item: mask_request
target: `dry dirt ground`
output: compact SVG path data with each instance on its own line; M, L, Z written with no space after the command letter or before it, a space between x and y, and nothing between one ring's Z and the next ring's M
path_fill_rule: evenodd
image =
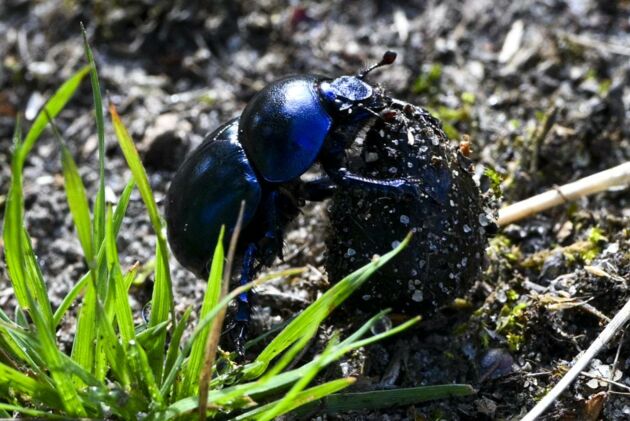
M249 98L265 84L285 74L311 72L332 75L353 73L391 48L400 54L396 64L373 75L392 95L431 110L453 140L469 135L476 164L493 168L500 175L506 204L630 159L630 1L556 0L513 2L507 0L431 1L216 1L153 1L3 0L0 4L0 216L8 187L10 145L17 114L23 112L27 126L43 102L60 83L84 63L79 22L85 22L108 100L117 105L144 158L157 199L162 201L174 169L207 132L240 113ZM627 191L613 191L557 208L503 229L490 241L484 272L458 306L449 306L415 330L348 357L324 376L359 375L356 390L458 382L472 384L478 391L475 396L401 408L319 417L323 419L517 419L562 376L571 361L594 340L605 322L630 298L630 196ZM51 133L45 133L30 157L25 172L27 223L55 305L85 270L62 189L59 152ZM324 265L327 203L308 206L286 234L285 263L277 262L274 268L309 264L320 270L284 285L260 291L256 328L260 331L300 310L325 288ZM596 357L588 369L547 413L548 419L630 419L630 336L621 336ZM89 85L85 84L57 121L76 158L89 191L95 192L97 146ZM133 197L119 243L125 266L150 260L154 246L150 225L139 196ZM173 262L178 310L199 304L204 285ZM107 142L107 184L118 194L130 176L109 126ZM320 336L322 340L335 329L347 330L367 315L348 307L337 314ZM12 294L3 261L0 265L0 306L12 312ZM132 290L137 313L150 297L151 279ZM74 326L70 320L59 333L60 341L67 342ZM594 409L598 392L606 392L601 413Z

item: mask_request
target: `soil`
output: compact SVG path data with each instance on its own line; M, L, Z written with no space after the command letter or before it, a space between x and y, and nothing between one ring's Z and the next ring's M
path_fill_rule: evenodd
M630 160L630 3L588 0L513 2L507 0L331 2L294 1L140 2L4 0L0 6L0 216L8 187L11 138L19 112L28 127L46 97L85 62L79 23L85 23L108 101L117 106L145 161L157 200L162 202L175 168L206 133L239 114L253 94L275 78L292 73L351 74L379 59L386 49L398 51L398 62L369 76L395 97L426 108L442 122L445 133L455 142L468 139L476 168L492 168L502 179L503 203L509 203ZM500 229L485 252L485 268L472 287L411 331L350 356L326 372L321 380L341 375L359 376L355 390L468 382L478 390L474 396L407 407L333 415L314 414L313 419L518 419L557 381L577 355L587 347L630 296L630 194L617 189L572 203ZM55 306L86 269L64 197L58 146L50 132L44 132L25 167L26 219ZM308 204L286 233L285 262L277 262L270 270L309 264L315 268L306 275L259 291L255 329L261 332L305 307L328 285L325 268L328 203ZM547 419L628 419L630 415L630 337L620 336L601 352L586 370L545 415ZM56 120L77 161L90 195L95 196L97 139L89 83L85 84ZM151 261L155 241L140 196L134 192L118 243L124 267ZM200 303L205 284L172 261L178 312ZM109 125L107 129L107 185L119 195L130 176ZM323 342L335 328L347 332L374 313L348 306L337 311L319 337ZM0 267L0 306L8 312L14 307L3 258ZM132 298L138 317L151 292L151 279L133 288ZM58 333L60 342L68 345L75 324L69 319ZM602 410L597 409L598 392L606 393Z

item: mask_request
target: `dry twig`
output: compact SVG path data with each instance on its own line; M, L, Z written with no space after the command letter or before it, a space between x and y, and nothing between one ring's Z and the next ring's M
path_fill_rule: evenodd
M630 183L630 161L620 165L564 185L508 206L499 211L498 225L504 226L522 219L529 217L549 208L586 196L616 187L627 187Z

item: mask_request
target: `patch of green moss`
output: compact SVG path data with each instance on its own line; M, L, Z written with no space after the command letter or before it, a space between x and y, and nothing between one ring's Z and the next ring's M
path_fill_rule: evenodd
M523 343L524 339L523 331L525 326L525 310L527 307L527 302L515 303L508 302L501 309L497 323L497 332L505 335L507 340L508 346L511 351L518 351Z
M490 187L493 193L497 198L501 198L503 193L501 187L501 183L503 182L503 178L493 167L487 166L484 171L484 175L490 180Z
M603 231L598 227L592 227L588 233L586 241L580 241L564 248L563 253L568 262L571 263L582 262L587 264L591 262L601 253L603 243L609 240L604 235Z
M511 289L507 291L506 295L509 301L517 301L520 296L515 290Z
M472 92L466 91L461 94L462 103L470 105L474 105L476 101L476 97L474 93Z
M415 94L429 95L429 96L437 94L439 92L440 84L442 73L442 67L439 63L435 63L427 71L420 74L415 81L412 87L412 92Z
M511 333L506 335L507 344L510 351L516 351L520 350L521 347L524 342L524 337L521 335L515 334L511 334Z
M507 259L511 263L518 262L521 258L521 253L520 249L511 242L507 236L499 234L494 237L490 239L488 251L489 255L493 254L498 258L503 258Z

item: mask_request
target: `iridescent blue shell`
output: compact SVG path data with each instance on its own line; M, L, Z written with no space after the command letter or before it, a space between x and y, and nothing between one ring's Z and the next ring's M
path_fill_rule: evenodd
M265 180L272 182L284 182L297 178L313 165L332 126L332 118L327 112L321 100L317 86L323 78L313 75L301 75L282 79L270 84L253 97L246 107L240 118L240 140L252 165Z
M226 238L230 239L230 234L236 222L242 199L246 202L244 218L244 227L253 218L261 199L261 187L238 139L238 119L233 119L208 135L201 145L192 153L182 165L173 179L167 196L166 215L169 242L173 252L180 263L200 276L205 276L208 270L207 265L214 251L221 226L226 225Z

